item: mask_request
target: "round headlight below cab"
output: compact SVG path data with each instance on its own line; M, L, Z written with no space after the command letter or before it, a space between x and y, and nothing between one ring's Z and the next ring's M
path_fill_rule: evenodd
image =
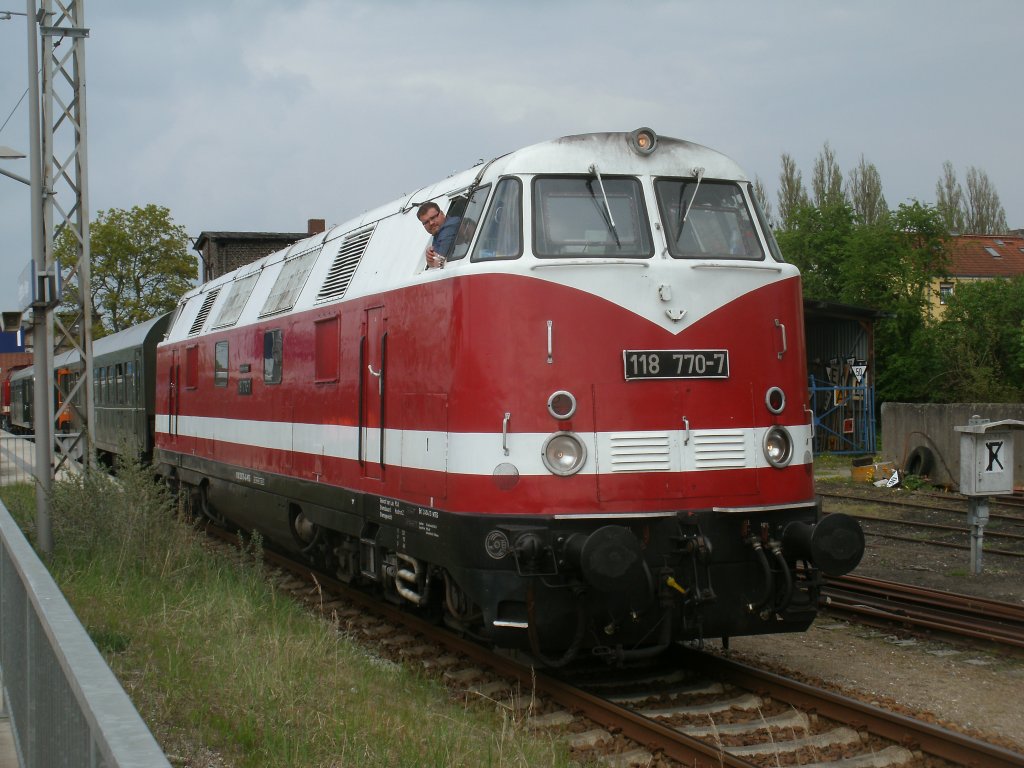
M765 435L763 446L764 454L769 464L777 468L787 467L793 458L793 440L787 429L776 426L769 429Z
M784 410L786 403L786 399L784 391L778 387L772 387L767 390L765 397L765 403L768 410L773 414L778 415Z
M586 461L586 450L584 445L576 434L569 432L558 432L549 436L542 447L542 460L547 469L556 475L565 476L574 474L580 470Z
M560 390L553 393L549 398L547 402L547 408L551 416L557 420L566 420L570 418L574 415L577 405L576 398L569 392L564 390Z

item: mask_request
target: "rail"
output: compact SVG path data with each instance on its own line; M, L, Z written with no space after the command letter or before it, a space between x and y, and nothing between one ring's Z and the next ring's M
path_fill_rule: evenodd
M2 710L0 716L10 722L19 768L45 768L49 766L122 768L128 766L171 767L166 757L44 566L4 506L0 501L0 680L2 684Z

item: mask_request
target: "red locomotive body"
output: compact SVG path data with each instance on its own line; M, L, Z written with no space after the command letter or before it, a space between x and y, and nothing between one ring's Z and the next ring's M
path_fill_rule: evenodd
M529 648L542 663L564 664L584 649L618 659L653 654L676 640L805 629L815 615L821 572L844 572L857 565L864 539L856 523L836 515L820 521L814 495L799 273L782 260L739 168L716 151L641 131L568 137L508 154L213 281L185 297L157 354L156 463L166 476L188 487L208 516L257 530L345 578L375 584L392 599L439 611L449 623L500 643ZM428 237L413 212L428 199L462 219L458 237L444 269L423 271Z

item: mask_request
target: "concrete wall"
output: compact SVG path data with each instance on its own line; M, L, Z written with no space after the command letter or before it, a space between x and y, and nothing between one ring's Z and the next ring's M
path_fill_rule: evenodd
M957 488L960 481L960 433L953 429L957 426L966 426L973 415L995 421L1010 419L1024 421L1024 404L915 404L886 402L881 405L881 453L885 460L893 462L902 470L912 451L919 446L928 447L935 457L934 468L929 474L934 482ZM1024 486L1024 430L1014 430L1014 486Z

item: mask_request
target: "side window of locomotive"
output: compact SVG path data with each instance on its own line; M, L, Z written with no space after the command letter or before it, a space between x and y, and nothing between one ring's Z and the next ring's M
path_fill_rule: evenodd
M519 178L509 177L503 179L497 184L493 198L487 211L479 226L480 233L475 244L471 261L502 260L518 259L522 253L522 186Z
M677 258L700 258L764 260L764 253L753 225L751 213L740 188L736 183L689 179L661 179L654 183L671 255Z
M282 381L283 359L283 346L282 333L280 329L275 329L264 333L263 342L263 379L266 384L277 384Z
M654 254L642 191L638 180L634 178L599 177L594 175L585 177L540 177L534 180L534 250L537 257L588 257L643 258Z
M770 253L775 261L784 263L785 259L775 238L767 218L758 201L757 197L754 193L753 184L747 183L747 192L762 232L768 245Z
M197 345L193 345L186 348L185 353L185 387L188 389L194 389L198 388L199 374L199 349Z
M229 376L229 342L225 340L215 343L214 370L214 385L217 387L227 387Z
M481 213L490 191L490 185L486 185L475 190L461 213L461 220L455 240L446 261L452 261L464 258L468 251L477 228ZM447 215L452 215L451 209Z

